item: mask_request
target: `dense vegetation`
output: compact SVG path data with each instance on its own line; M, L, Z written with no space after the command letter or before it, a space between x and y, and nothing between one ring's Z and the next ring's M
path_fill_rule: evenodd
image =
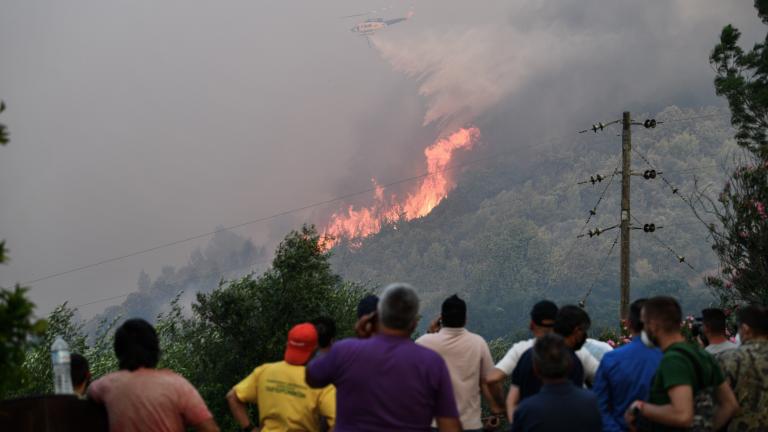
M739 46L740 32L730 25L723 29L719 43L713 51L710 60L717 73L715 84L716 92L727 99L732 113L732 122L737 131L735 137L743 152L735 162L731 175L716 200L706 195L693 206L703 215L713 215L719 223L710 226L713 243L721 265L718 272L707 279L709 285L713 287L724 305L735 308L741 303L753 303L768 304L768 287L765 282L768 277L768 190L768 76L768 46L765 41L758 43L750 50L746 51ZM755 6L764 24L768 24L768 0L755 0Z

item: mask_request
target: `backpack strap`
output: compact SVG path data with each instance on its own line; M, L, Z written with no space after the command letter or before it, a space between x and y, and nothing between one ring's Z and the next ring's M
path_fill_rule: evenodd
M701 365L698 360L693 354L686 350L682 348L676 347L672 347L671 350L681 354L691 363L692 363L697 380L700 386L699 390L703 390L709 387L711 387L705 384L704 379L704 374Z

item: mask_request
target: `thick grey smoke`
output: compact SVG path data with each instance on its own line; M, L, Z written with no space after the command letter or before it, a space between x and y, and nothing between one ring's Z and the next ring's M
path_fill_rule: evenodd
M751 5L746 2L726 2L715 0L633 1L533 0L516 2L475 2L458 12L473 16L484 16L486 20L470 25L436 23L431 26L416 26L418 19L435 11L418 11L412 28L402 32L393 32L374 38L375 46L394 68L417 80L420 94L427 100L423 124L473 121L490 111L504 112L510 107L525 107L542 116L542 106L552 115L585 110L589 115L604 115L617 109L657 107L675 103L680 104L713 103L712 72L706 61L724 24L733 23L747 31L746 40L757 35L756 30L763 30ZM530 129L538 125L525 119ZM594 113L599 104L605 113Z
M419 94L427 100L427 108L423 120L423 125L456 121L460 123L473 120L523 86L537 73L550 69L570 60L579 46L588 42L578 37L568 42L570 46L557 45L558 35L542 31L523 33L506 25L468 29L462 31L452 30L440 35L432 31L425 31L414 40L405 41L401 38L374 38L375 45L392 65L394 69L405 73L419 82ZM510 45L506 41L516 41L523 42Z

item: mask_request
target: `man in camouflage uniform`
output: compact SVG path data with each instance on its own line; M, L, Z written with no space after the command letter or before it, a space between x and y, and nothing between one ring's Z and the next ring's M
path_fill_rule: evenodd
M723 353L718 356L722 369L736 396L740 409L732 419L728 428L728 432L749 432L768 431L768 308L757 306L747 306L740 309L737 314L739 333L742 344L738 349Z

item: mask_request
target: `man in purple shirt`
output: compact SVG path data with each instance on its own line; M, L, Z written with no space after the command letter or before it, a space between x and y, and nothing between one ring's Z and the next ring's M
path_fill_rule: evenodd
M306 370L306 381L311 387L320 388L334 383L337 393L337 415L334 431L339 432L362 431L377 432L381 431L428 432L434 417L440 432L462 431L447 365L439 354L416 344L409 338L418 321L419 300L413 288L405 284L392 284L385 289L378 304L378 332L368 339L347 339L333 345L331 351L310 363Z

